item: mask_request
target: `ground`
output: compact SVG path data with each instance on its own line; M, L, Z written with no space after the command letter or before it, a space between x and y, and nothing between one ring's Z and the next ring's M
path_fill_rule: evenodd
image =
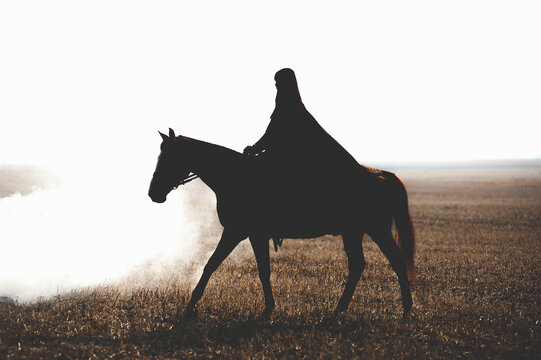
M193 283L190 268L179 268L178 273L152 287L127 290L115 285L80 290L33 304L16 305L0 304L0 359L90 359L289 358L293 359L336 358L526 358L540 358L541 301L541 168L506 169L406 170L396 172L404 180L410 196L410 208L416 229L418 282L414 289L414 307L410 317L403 321L398 282L387 261L369 237L364 238L365 255L368 264L347 312L332 320L330 316L339 298L347 274L346 259L339 236L307 240L286 240L278 253L271 252L272 282L277 307L269 320L260 317L265 306L255 263L248 246L243 246L219 268L209 283L195 319L184 319L176 313L186 305Z

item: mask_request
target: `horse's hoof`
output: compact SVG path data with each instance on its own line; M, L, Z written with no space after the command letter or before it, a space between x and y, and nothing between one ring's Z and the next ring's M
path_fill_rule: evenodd
M412 307L412 304L409 305L404 307L403 315L402 317L404 320L408 318L410 316Z
M336 320L340 314L342 314L345 310L346 309L342 309L338 307L333 311L333 312L331 316L331 320Z
M349 305L349 303L346 305L344 305L339 302L339 303L335 309L333 313L333 317L334 315L335 317L346 311Z
M192 319L196 317L197 315L197 309L195 308L189 307L188 309L187 307L183 313L183 317L187 319Z
M265 309L265 311L263 313L263 318L268 320L270 317L273 311L273 309Z
M270 301L265 303L265 309L263 313L263 317L266 319L268 319L272 313L275 307L275 305L274 301Z

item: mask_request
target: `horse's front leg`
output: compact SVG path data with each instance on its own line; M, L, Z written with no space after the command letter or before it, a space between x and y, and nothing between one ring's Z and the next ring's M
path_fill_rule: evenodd
M269 243L269 237L250 236L250 242L254 251L258 268L259 276L263 289L265 300L265 306L264 317L270 316L275 306L270 280L270 266Z
M217 247L205 266L203 273L198 283L193 292L190 300L184 312L184 316L191 316L195 314L195 306L202 296L205 288L212 274L234 249L245 237L237 232L231 231L225 228Z

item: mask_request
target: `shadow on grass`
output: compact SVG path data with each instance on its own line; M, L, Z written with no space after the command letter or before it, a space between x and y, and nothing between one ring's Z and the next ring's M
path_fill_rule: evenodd
M304 333L319 334L326 336L335 336L346 337L355 332L357 338L363 337L363 327L365 319L340 321L329 317L319 322L311 324L296 323L295 320L268 320L261 317L251 317L247 319L228 321L198 317L199 318L182 318L170 329L162 329L148 333L143 338L130 340L139 343L143 342L149 345L154 353L168 353L183 349L198 348L211 348L234 347L251 342L257 343L266 342L271 343L276 340L283 341L289 339L298 339L299 335Z

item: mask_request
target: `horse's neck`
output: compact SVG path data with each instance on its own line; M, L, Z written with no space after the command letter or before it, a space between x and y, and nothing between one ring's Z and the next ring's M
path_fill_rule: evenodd
M242 165L242 154L221 146L197 140L191 140L191 152L193 155L193 160L192 171L200 177L202 181L206 183L216 194L228 183L233 173L239 170Z

